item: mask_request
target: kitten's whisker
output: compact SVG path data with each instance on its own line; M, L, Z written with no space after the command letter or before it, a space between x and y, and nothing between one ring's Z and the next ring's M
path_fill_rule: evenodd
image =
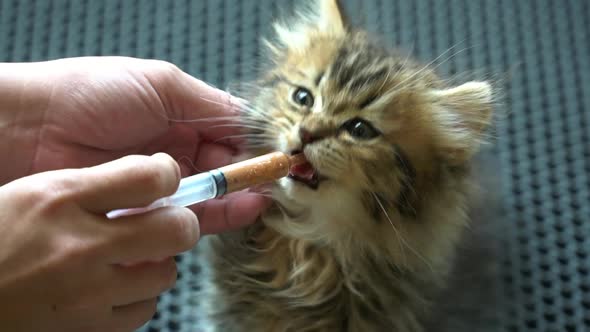
M274 147L268 144L246 144L245 146L250 149L270 149Z
M267 126L270 124L271 124L269 120L265 119L257 118L243 118L241 121L242 124L244 124L256 126Z
M336 160L337 158L330 156L326 156L328 157L326 161L324 161L325 165L329 168L333 170L341 170L343 165L344 165L343 160L344 159Z
M392 70L390 70L392 69L388 70L386 76L381 85L377 91L379 92L377 93L381 93L385 85L388 81L389 78Z
M271 195L273 192L273 190L271 188L263 186L259 186L251 188L251 190L255 190L256 193Z
M259 140L247 139L243 144L251 148L258 147L264 147L269 145L269 142L266 140Z
M291 131L292 127L290 124L286 123L275 123L276 127L274 129L278 131L276 134L279 135L281 131L283 131L287 132Z
M405 241L402 236L394 225L394 224L381 201L375 193L371 193L376 200L382 211L388 220L395 232L401 244L405 245L414 255L424 262L428 269L434 272L434 270L432 267L431 263L427 260Z
M209 128L230 128L234 127L239 128L244 128L258 130L265 130L265 127L261 126L257 126L245 124L223 124L219 125L216 125L208 127Z
M252 106L248 106L241 109L245 114L249 114L258 115L262 117L263 117L266 115L266 111L259 109L256 107Z
M444 64L451 60L453 58L471 48L472 48L471 45L470 47L466 47L457 51L454 53L450 55L445 59L441 61L434 66L430 68L432 72L433 71L434 71ZM426 74L425 72L423 76Z
M290 123L289 120L285 118L277 118L279 119L275 119L278 123L286 125L285 126L284 128L288 130L294 125L291 121Z
M165 119L170 122L186 123L195 122L204 122L227 121L235 121L239 119L241 117L238 115L222 116L214 117L210 117L194 119L177 119L169 117L168 114L161 112L155 112L156 115L161 117Z
M180 119L167 119L171 122L179 122L183 123L188 122L192 123L195 122L204 122L231 121L235 121L240 119L241 118L237 115L235 116L231 116L215 117L211 117L195 119L186 119L188 120Z
M266 194L271 195L273 194L273 190L268 188L266 188L259 193L263 193Z
M459 44L463 42L464 41L461 41L456 44L450 47L438 56L433 60L428 63L419 70L414 73L397 84L391 89L393 90L415 77L416 77L424 71L430 68L431 65L437 62L440 58L444 56L452 50ZM450 57L445 60L445 62L449 60L452 57Z
M200 97L200 99L210 103L213 104L226 107L231 106L238 106L240 105L230 102L223 102L217 101L210 99L202 97ZM228 95L228 101L231 100Z
M290 123L288 119L284 118L272 119L276 121L271 123L271 119L267 118L269 117L261 114L260 117L257 117L245 118L243 122L247 123L251 123L254 122L257 124L261 124L267 126L273 124L278 125L276 124L280 125L280 128L285 129L283 130L289 131L293 125L294 124Z
M263 196L261 197L271 198L271 199L273 198L272 194L262 193L258 192L254 192L258 195Z
M248 107L243 110L245 114L253 115L257 115L263 117L267 114L264 111L260 110L257 109L252 107Z
M284 112L281 114L287 118L287 119L291 121L291 123L295 123L298 122L296 118L295 118L288 112Z
M271 145L270 140L268 139L246 139L246 142L244 142L244 145L246 145L251 148L260 147L265 147Z
M260 138L273 138L274 136L270 134L266 133L243 133L245 134L240 134L224 136L224 138L227 137L241 137Z
M244 105L244 107L242 107L242 110L247 111L251 111L249 112L260 114L264 114L265 112L254 105Z
M407 91L411 91L415 88L414 87L410 85L398 90L395 90L395 87L391 89L389 94L385 94L382 98L393 98L394 96ZM444 60L439 63L435 66L434 67L430 67L430 70L434 70L444 64L448 61L453 57L469 49L470 48L465 48L458 51ZM402 83L407 81L413 77L420 73L419 72L424 70L427 69L427 65L418 72L405 79ZM400 85L401 85L401 83L396 85L396 87Z
M246 138L247 139L255 139L259 138L262 139L264 138L269 139L273 139L271 138L273 137L260 134L261 135L253 134L241 134L237 135L229 135L222 137L221 137L216 140L212 142L215 143L219 143L220 141L234 139Z
M400 193L400 198L404 199L404 200L408 198L408 197L409 196L404 193ZM409 190L411 190L411 194L412 193L416 194L415 189L413 186L409 186ZM411 212L415 213L417 212L414 206L410 205L409 207L411 210Z
M432 70L434 70L438 68L442 65L449 61L453 58L462 53L472 48L473 48L473 46L469 46L464 48L463 48L452 54L444 60L432 67Z
M400 70L392 77L392 81L396 79L400 76L403 71L403 69L407 64L410 58L411 58L411 54L413 54L415 46L415 41L412 41L412 44L410 48L410 51L408 51L403 61L400 66L401 70ZM394 64L396 63L394 60Z
M371 193L376 201L380 207L381 211L383 212L390 224L398 241L398 242L405 266L407 264L407 260L403 244L400 233L394 225L393 221L392 221L378 196L373 192L371 192Z
M273 139L269 137L250 137L246 136L247 142L249 144L266 144L268 140L269 140Z
M244 110L244 114L251 116L255 116L261 118L266 118L267 116L267 112L253 108L249 108Z
M409 51L405 58L403 62L400 67L403 69L407 64L409 60L411 57L411 52L412 54L415 46L415 42L412 43L412 49L410 53ZM401 74L402 70L401 70L396 73L396 74L393 78L393 79L397 79Z
M255 144L262 145L269 145L274 139L273 137L269 137L261 136L259 137L245 136L246 142L244 143L251 145Z
M179 163L183 161L189 162L188 163L188 167L189 165L192 169L193 170L200 173L205 171L200 169L194 164L193 160L187 156L181 156L178 160Z
M282 118L278 118L271 119L267 117L263 118L247 119L242 122L248 124L255 126L260 126L253 129L257 129L268 130L270 126L270 128L277 130L278 129L282 129L286 131L290 131L293 124L289 123L287 119ZM275 122L270 121L274 120Z

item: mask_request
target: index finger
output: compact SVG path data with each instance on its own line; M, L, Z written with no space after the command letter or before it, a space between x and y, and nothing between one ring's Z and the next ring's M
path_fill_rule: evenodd
M171 195L177 190L181 175L179 166L171 157L162 153L158 153L150 157L146 156L127 156L111 162L80 170L80 175L76 182L80 189L77 198L78 203L87 210L96 213L106 213L116 209L146 206L157 199L162 197Z

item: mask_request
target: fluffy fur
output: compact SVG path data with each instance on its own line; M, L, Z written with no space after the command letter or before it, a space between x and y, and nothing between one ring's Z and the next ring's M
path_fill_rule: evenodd
M211 239L212 270L216 293L211 300L218 331L422 331L433 298L445 287L457 244L467 223L466 203L470 192L469 169L472 158L479 148L492 116L492 90L487 82L470 82L457 86L448 86L430 69L381 47L364 32L348 26L336 0L316 0L310 2L292 20L275 24L276 38L266 42L274 65L259 78L247 98L251 103L244 112L243 120L252 150L256 154L278 150L286 152L303 151L322 179L315 190L290 178L282 179L271 189L276 205L265 214L257 224L239 232L221 235ZM361 119L374 130L353 134L345 124ZM303 87L314 99L296 100Z

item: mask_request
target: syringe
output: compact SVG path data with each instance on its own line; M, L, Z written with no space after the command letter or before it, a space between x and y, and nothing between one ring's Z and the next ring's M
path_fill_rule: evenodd
M288 175L292 166L306 162L305 156L301 154L290 156L281 152L275 152L226 166L210 171L198 174L182 179L176 192L171 196L158 199L146 207L114 210L106 214L108 218L116 218L121 216L140 213L166 206L189 206L233 192L279 179Z

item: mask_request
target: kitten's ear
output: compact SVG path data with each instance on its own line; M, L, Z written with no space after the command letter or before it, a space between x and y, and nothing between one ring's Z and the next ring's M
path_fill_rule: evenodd
M303 5L298 10L294 19L278 22L273 25L276 35L276 40L272 41L264 41L274 55L281 55L285 50L290 50L304 49L309 45L310 39L314 36L340 36L344 34L346 30L346 22L338 0L309 0L297 2L297 5Z
M485 137L485 133L492 121L493 103L493 94L491 85L486 82L469 82L459 86L447 89L431 91L431 95L436 106L435 116L441 129L441 136L439 142L443 150L443 158L452 165L460 165L468 161L478 150Z
M316 18L316 23L320 31L324 33L329 33L342 34L346 29L347 21L342 10L341 3L337 0L313 0L314 6L318 14Z

